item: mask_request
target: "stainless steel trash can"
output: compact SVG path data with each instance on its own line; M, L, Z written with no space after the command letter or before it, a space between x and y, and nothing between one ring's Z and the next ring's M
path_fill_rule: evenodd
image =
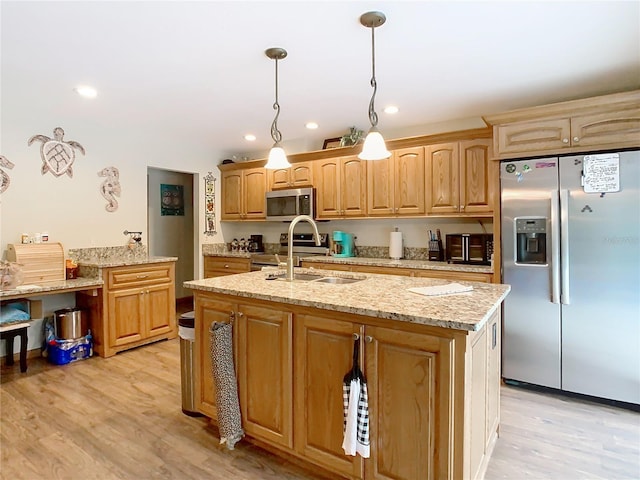
M79 339L87 335L88 331L86 318L84 317L80 308L74 307L57 310L54 312L55 318L55 324L54 326L56 338L63 340L72 340Z
M194 322L195 318L194 312L192 311L180 315L178 322L180 342L181 370L181 386L182 408L183 413L190 416L201 416L202 414L196 410L195 404L194 373L195 361L194 356L195 326Z

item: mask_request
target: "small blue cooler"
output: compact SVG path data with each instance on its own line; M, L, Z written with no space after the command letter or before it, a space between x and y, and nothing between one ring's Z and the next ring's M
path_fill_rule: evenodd
M47 348L48 358L51 363L58 365L62 365L91 357L93 353L93 347L92 336L89 334L78 339L68 340L51 339L47 344Z

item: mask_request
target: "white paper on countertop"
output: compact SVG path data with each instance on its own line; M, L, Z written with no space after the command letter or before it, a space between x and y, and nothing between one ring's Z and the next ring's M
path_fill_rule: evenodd
M469 292L473 290L473 286L467 286L457 283L448 283L450 284L431 286L423 287L419 287L409 288L409 291L419 294L424 295L430 296L447 295Z

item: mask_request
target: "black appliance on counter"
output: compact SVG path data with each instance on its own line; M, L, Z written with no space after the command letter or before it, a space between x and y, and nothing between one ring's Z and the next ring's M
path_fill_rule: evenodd
M264 252L263 239L263 235L250 235L248 246L248 251L252 253L260 253Z
M493 234L479 234L464 233L460 234L446 234L446 259L448 263L452 263L478 265L490 265L493 252Z

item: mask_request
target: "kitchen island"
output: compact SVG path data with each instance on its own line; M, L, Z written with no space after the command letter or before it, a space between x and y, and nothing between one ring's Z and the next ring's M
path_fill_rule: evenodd
M243 426L250 440L279 454L303 460L345 478L386 478L409 479L446 478L482 478L497 437L499 418L500 354L500 305L510 289L508 285L460 282L474 290L456 295L427 296L411 292L407 289L443 285L448 281L428 278L298 269L297 274L317 274L312 281L268 279L275 271L261 271L187 282L183 285L194 290L196 319L195 368L197 409L217 421L216 398L209 351L209 328L212 322L233 322L234 344ZM351 368L354 340L360 344L360 362L368 383L371 444L371 458L345 456L341 447L343 431L342 379Z

